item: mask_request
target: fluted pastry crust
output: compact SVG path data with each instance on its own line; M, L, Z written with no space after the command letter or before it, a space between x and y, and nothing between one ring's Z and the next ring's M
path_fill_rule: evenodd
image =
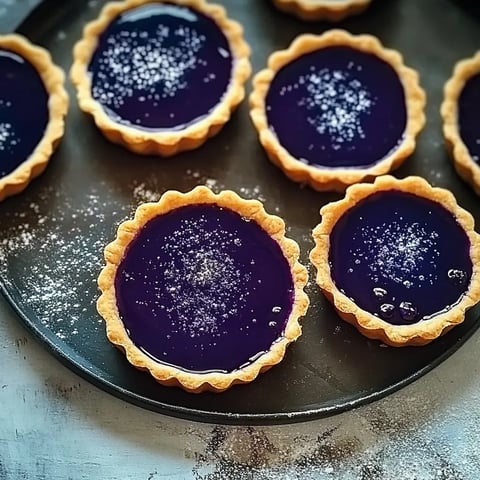
M341 318L355 326L361 333L369 338L377 339L391 346L425 345L464 321L466 311L480 301L480 235L475 232L473 216L458 205L452 193L445 189L432 187L421 177L408 177L400 181L391 176L383 176L376 179L373 184L358 184L348 188L344 199L324 206L320 212L323 221L312 231L315 245L309 256L317 271L316 282L326 297L334 306ZM330 236L338 220L350 209L371 195L381 191L393 190L411 193L439 203L453 215L470 240L470 256L473 268L471 280L462 299L453 307L428 319L409 325L393 325L358 307L355 302L339 290L332 279L329 261L329 252L331 247Z
M105 5L97 19L91 22L84 27L83 38L74 46L74 61L70 73L72 81L77 86L77 96L80 108L92 116L97 126L110 141L121 145L136 153L170 156L180 152L197 148L209 138L217 134L230 118L232 113L245 97L244 85L251 73L251 66L249 60L250 48L243 38L243 27L238 23L228 18L224 7L216 4L210 4L203 0L169 0L169 2L194 9L213 19L227 37L234 59L230 84L227 91L212 112L197 122L183 129L168 131L148 131L117 123L108 116L101 104L93 98L91 90L91 80L88 70L89 64L96 49L100 35L105 31L113 20L125 11L153 2L155 0L126 0L122 2L112 2Z
M141 370L148 370L159 383L168 386L178 386L189 392L198 393L207 390L220 393L235 384L251 382L261 373L267 370L282 360L287 346L301 335L301 328L299 320L306 312L310 301L304 291L308 278L306 268L299 263L299 247L296 242L285 237L285 224L281 218L267 214L259 200L242 200L236 193L226 190L216 195L206 187L200 186L187 193L167 191L157 203L147 203L138 207L133 220L126 221L119 226L116 239L105 248L106 265L99 276L98 283L102 293L97 302L98 311L105 320L108 338L115 345L124 351L130 363ZM292 309L282 337L272 344L271 348L250 364L233 372L227 373L214 372L204 373L187 372L179 368L156 362L140 350L130 339L120 318L116 302L115 279L117 269L130 243L139 231L149 220L188 204L213 204L233 210L241 215L258 223L279 245L290 267L294 286L294 297Z
M377 38L370 35L361 35L355 36L345 31L336 29L319 36L308 34L297 37L287 50L274 52L268 59L268 67L257 74L253 81L254 88L250 98L251 118L258 132L260 141L271 161L281 169L293 181L307 184L319 191L332 190L343 191L349 185L368 180L387 173L400 166L415 149L417 135L425 124L425 114L426 94L420 86L418 72L404 65L402 55L394 50L384 48ZM375 55L391 65L397 73L405 91L407 122L403 138L397 148L386 157L368 168L331 168L308 165L291 155L281 144L268 124L266 109L266 99L271 83L278 72L287 64L308 53L333 46L346 46Z
M68 109L68 96L64 87L65 77L64 72L53 63L50 53L43 48L34 45L25 38L16 34L0 36L0 49L7 49L21 56L35 68L43 82L49 96L48 105L49 119L43 137L30 155L13 171L0 179L0 200L23 191L35 177L39 176L46 168L49 161L64 133L65 124L64 120Z

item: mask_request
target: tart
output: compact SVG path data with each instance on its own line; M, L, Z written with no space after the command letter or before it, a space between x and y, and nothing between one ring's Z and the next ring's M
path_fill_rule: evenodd
M326 20L329 21L338 21L342 20L348 16L361 13L370 5L371 0L273 0L274 5L279 9L283 11L294 15L303 20L310 21Z
M98 19L86 25L82 39L75 45L71 79L76 86L80 108L93 116L96 125L109 140L124 146L137 153L167 156L199 147L210 137L216 134L229 119L232 112L244 98L244 84L251 71L249 60L250 48L243 39L242 27L236 22L227 18L224 8L201 0L154 1L150 0L126 0L105 5Z
M285 225L281 219L266 213L261 203L255 200L243 200L230 190L215 194L201 185L185 195L175 191L166 192L157 203L142 204L137 210L134 219L120 225L116 240L105 248L106 265L100 274L98 283L102 293L97 303L98 311L105 320L108 339L126 353L129 362L139 369L148 370L159 383L168 386L178 386L190 392L198 393L206 390L221 392L234 384L251 382L259 374L283 359L287 345L298 338L302 332L298 319L306 313L309 301L303 290L307 281L307 269L298 263L299 247L295 242L285 237Z
M478 128L480 117L479 113L480 109L480 51L472 58L461 61L456 64L452 78L446 84L444 90L444 99L441 109L443 120L443 130L447 145L453 157L455 169L463 179L472 185L477 194L480 194L480 129Z
M0 39L0 155L1 159L0 172L0 200L23 191L33 179L43 172L64 132L64 120L68 107L68 97L64 87L64 72L53 64L50 54L42 48L33 45L26 39L18 35L2 35Z
M340 317L352 324L367 337L380 340L391 346L418 345L427 344L464 320L465 312L480 300L480 237L474 230L474 220L470 214L459 207L453 195L447 190L432 187L423 179L413 176L399 181L390 176L382 176L372 184L359 184L348 188L344 199L321 208L322 221L313 231L315 246L309 257L317 270L317 283L327 298L332 302Z
M375 37L367 35L354 36L342 30L332 30L320 36L304 35L297 38L287 50L275 52L269 57L268 68L255 75L253 91L250 98L252 119L268 157L292 180L307 184L318 190L344 190L346 186L384 174L397 167L414 151L416 136L425 124L424 110L426 99L425 94L419 84L418 73L404 65L400 53L385 49Z

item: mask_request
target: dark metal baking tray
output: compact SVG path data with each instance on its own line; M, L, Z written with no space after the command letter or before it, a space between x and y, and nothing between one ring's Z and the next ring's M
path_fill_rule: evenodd
M358 334L355 329L341 321L318 291L312 277L308 289L312 305L303 323L304 335L290 347L283 362L247 386L237 386L220 395L210 394L192 395L175 388L160 387L150 376L131 367L120 352L107 342L95 305L98 293L95 281L102 264L102 246L113 238L117 223L132 214L139 202L156 198L167 189L187 190L204 183L216 189L228 188L264 201L267 210L283 217L289 226L289 235L300 243L305 264L312 245L310 231L319 221L319 209L324 203L341 198L340 194L318 193L289 181L265 158L249 118L245 101L222 132L200 149L168 159L136 156L104 140L89 117L79 112L72 87L68 81L71 103L65 138L45 173L31 184L27 191L0 204L1 289L29 330L65 365L101 388L134 404L163 413L199 421L242 424L268 424L300 421L335 414L381 398L422 376L457 350L478 328L479 309L472 310L464 323L430 345L420 348L389 349ZM403 51L407 64L419 70L423 86L428 91L428 122L414 155L395 174L400 177L417 173L436 185L452 189L460 204L479 217L478 197L456 175L443 145L439 112L443 86L458 59L471 56L480 44L479 21L464 3L442 0L375 0L368 12L337 25L354 33L373 33L386 45ZM50 50L55 61L68 70L71 64L71 50L85 23L96 16L104 1L46 1L29 15L18 31ZM268 0L223 0L230 16L242 22L253 51L252 59L255 72L264 66L269 52L287 47L296 35L305 32L321 33L330 26L324 23L305 24L275 10Z

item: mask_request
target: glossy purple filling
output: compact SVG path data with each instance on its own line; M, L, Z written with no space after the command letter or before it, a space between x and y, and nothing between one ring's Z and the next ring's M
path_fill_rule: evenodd
M100 38L98 46L89 67L92 78L92 94L114 121L129 126L155 131L183 129L207 116L221 101L231 81L233 59L227 38L212 19L188 7L165 3L152 3L129 10L114 20Z
M13 171L30 156L44 135L49 118L48 103L49 96L41 78L36 69L27 61L16 53L0 48L0 177L4 177Z
M469 252L470 242L464 230L457 222L453 215L440 204L412 194L392 190L374 194L359 203L341 217L331 233L330 262L332 277L337 287L363 309L393 324L409 324L430 318L450 308L459 302L468 288L472 274L472 263Z
M480 160L480 131L479 127L480 115L480 74L476 74L467 81L460 95L458 103L458 118L460 133L462 139L469 152L472 159L479 164Z
M282 336L293 305L294 289L290 267L279 246L256 222L247 220L231 210L212 205L199 204L182 207L149 221L131 243L117 271L115 282L118 309L122 320L134 344L157 361L195 372L215 371L232 372L250 363Z
M396 150L403 139L407 122L405 94L401 81L393 68L379 57L348 47L328 47L306 54L283 67L276 75L271 84L266 100L267 117L269 125L283 147L295 158L310 165L330 168L349 167L365 168L377 163Z

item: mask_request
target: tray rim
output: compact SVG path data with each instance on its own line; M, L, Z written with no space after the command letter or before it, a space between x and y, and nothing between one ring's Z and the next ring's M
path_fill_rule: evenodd
M103 378L87 368L50 340L48 335L32 322L20 305L15 302L14 295L15 287L10 288L0 275L0 292L26 328L40 344L45 346L48 351L67 368L101 390L134 405L158 413L177 418L203 423L243 426L256 426L281 425L305 422L337 415L377 401L391 394L412 383L434 369L453 354L474 335L480 326L479 317L472 319L473 324L466 333L432 362L401 380L381 390L365 395L359 394L350 401L335 405L327 405L302 411L270 413L248 413L216 412L169 404L164 402L156 401L133 392Z
M25 309L25 305L15 301L15 293L20 293L11 282L7 281L0 274L0 292L21 323L46 350L71 371L97 388L122 400L141 408L172 417L203 423L242 426L261 426L290 424L310 421L337 415L360 407L382 399L414 382L434 369L452 355L474 335L480 326L480 313L475 319L471 319L472 326L444 352L426 365L408 376L380 390L362 395L361 391L349 401L345 401L341 404L326 404L321 407L292 412L264 413L246 413L218 412L175 405L159 401L137 394L106 379L91 371L75 357L84 358L77 354L70 355L50 338L46 330L42 331L39 325L31 320ZM13 27L14 31L21 34L24 27L51 4L58 7L63 5L57 0L42 0L30 8ZM67 345L69 351L72 348Z

